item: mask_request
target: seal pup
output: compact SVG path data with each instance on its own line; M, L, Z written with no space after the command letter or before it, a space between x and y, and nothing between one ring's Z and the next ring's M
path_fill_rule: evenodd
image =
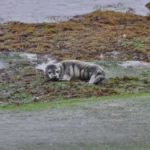
M104 71L99 65L88 62L81 61L77 60L66 60L58 63L54 63L47 66L45 70L45 74L48 79L54 81L59 81L61 80L66 81L70 81L72 79L78 79L85 80L89 80L88 83L91 84L97 84L101 82L105 79L105 73Z

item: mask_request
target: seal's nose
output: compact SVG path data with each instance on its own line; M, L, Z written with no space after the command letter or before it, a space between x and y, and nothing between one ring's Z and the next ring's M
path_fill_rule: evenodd
M53 80L56 80L57 78L56 74L55 76L54 74L52 77Z

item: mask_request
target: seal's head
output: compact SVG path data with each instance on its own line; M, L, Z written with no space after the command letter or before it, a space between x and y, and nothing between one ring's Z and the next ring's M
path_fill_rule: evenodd
M47 66L46 69L46 75L48 78L49 79L53 81L58 81L59 80L61 71L59 65L55 64L51 64Z

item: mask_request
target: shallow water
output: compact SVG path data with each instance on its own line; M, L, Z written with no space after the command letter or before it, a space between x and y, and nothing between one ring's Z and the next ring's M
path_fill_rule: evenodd
M42 55L29 53L21 52L0 52L0 69L7 68L12 67L10 66L23 65L28 63L30 65L34 65L43 64L41 63L46 64L48 62L53 61L53 57L52 59L50 55Z
M127 61L123 62L119 65L126 68L129 67L135 67L141 66L145 67L143 66L150 68L150 63L145 62L141 61Z
M63 1L57 0L6 0L1 0L0 3L0 21L1 23L7 21L15 21L28 22L26 23L33 22L45 22L60 21L68 19L73 16L81 14L83 14L91 12L97 9L110 10L120 11L125 12L130 8L134 8L135 13L142 15L146 15L148 13L148 9L144 5L150 1L148 0L97 0L61 0Z

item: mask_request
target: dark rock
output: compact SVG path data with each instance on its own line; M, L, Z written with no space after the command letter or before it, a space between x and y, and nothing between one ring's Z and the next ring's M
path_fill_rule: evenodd
M150 2L148 2L145 6L150 10Z
M4 34L4 33L1 29L0 31L0 36L3 36Z

